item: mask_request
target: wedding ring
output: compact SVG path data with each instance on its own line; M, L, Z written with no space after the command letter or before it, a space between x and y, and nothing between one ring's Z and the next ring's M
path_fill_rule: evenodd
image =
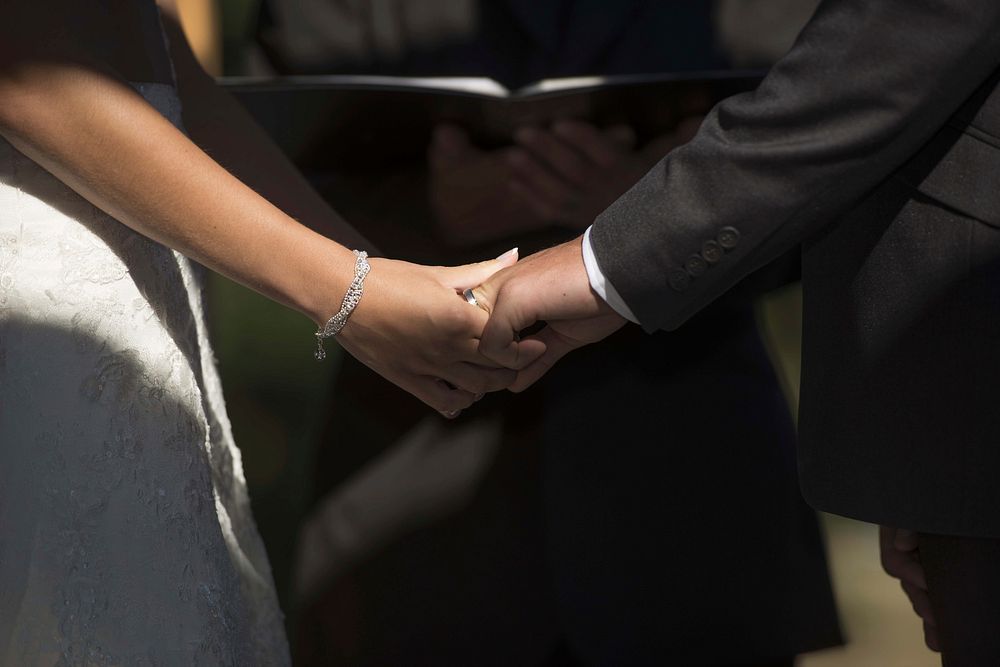
M475 306L479 306L478 302L474 294L473 289L469 288L464 290L463 295L469 304Z

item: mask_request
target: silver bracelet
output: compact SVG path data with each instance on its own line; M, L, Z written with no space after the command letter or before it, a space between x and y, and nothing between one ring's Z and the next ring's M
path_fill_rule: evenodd
M367 252L354 250L356 258L354 278L346 293L339 311L329 319L325 325L320 327L315 334L317 341L317 348L315 354L317 360L325 360L326 354L323 344L323 339L335 336L343 329L353 311L360 301L363 293L364 281L370 270Z

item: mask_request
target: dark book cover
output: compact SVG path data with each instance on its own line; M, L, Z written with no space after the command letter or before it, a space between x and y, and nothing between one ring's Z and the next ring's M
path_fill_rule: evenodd
M602 126L625 123L633 127L641 141L670 130L682 117L704 113L724 97L754 89L762 78L762 72L725 71L677 74L647 74L549 79L510 92L493 80L482 78L416 78L346 75L269 78L225 78L220 81L299 165L316 169L346 169L381 164L393 160L422 159L435 124L452 122L465 128L479 146L494 147L510 143L514 128L524 125L545 125L561 119L580 119Z

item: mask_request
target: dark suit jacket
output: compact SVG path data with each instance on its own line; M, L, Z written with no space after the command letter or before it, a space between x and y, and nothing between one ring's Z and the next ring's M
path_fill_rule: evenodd
M826 0L792 49L755 92L726 100L713 111L695 141L670 155L596 221L592 236L599 264L648 330L675 328L754 269L803 240L804 339L800 425L800 465L805 495L818 509L935 533L1000 537L1000 416L993 400L1000 390L1000 90L1000 4L993 0Z

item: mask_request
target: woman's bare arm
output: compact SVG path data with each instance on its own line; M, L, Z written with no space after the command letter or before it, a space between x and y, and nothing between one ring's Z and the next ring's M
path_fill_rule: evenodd
M322 323L336 311L353 276L354 258L349 249L301 225L226 171L131 89L104 55L104 45L90 46L104 26L88 32L69 22L82 10L73 0L48 0L0 6L0 135L95 205L138 232L176 250ZM339 340L354 355L392 381L444 412L467 406L477 392L506 386L513 378L508 372L483 368L475 344L486 315L462 301L454 291L497 268L495 263L459 269L434 269L379 259L373 261L365 296ZM461 390L450 389L435 378L443 378Z
M338 215L326 201L322 199L296 168L231 95L218 86L199 64L180 26L175 0L159 0L170 45L170 53L176 70L185 128L191 139L215 160L243 182L287 214L316 231L350 248L365 248L373 255L373 245Z

